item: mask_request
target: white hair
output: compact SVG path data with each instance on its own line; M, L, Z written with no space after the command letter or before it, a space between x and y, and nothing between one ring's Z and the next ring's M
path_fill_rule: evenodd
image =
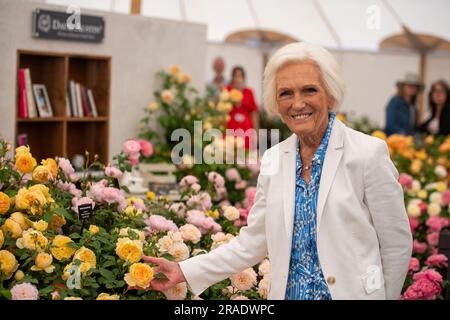
M264 72L264 77L263 86L264 92L263 96L265 109L272 113L278 113L278 108L276 100L276 74L280 68L288 64L305 61L312 61L316 63L320 70L322 80L324 81L327 92L335 101L333 108L339 107L343 100L345 92L345 84L339 63L329 51L320 46L303 42L299 42L289 44L277 50L273 56L269 60Z

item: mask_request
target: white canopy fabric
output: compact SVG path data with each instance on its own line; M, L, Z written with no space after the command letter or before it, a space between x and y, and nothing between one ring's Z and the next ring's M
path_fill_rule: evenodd
M245 29L264 29L281 33L302 41L312 42L333 49L377 51L382 40L392 35L402 33L402 24L406 25L412 32L428 34L450 40L450 1L445 0L259 0L142 0L142 15L201 23L207 24L208 30L208 42L222 42L229 34ZM79 5L86 8L122 12L129 12L130 0L45 0L49 3ZM389 7L393 8L393 14Z

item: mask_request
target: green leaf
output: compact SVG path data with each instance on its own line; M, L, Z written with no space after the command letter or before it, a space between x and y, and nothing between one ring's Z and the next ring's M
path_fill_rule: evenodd
M174 261L175 259L173 256L167 253L166 253L161 256L161 257L171 261Z
M106 269L100 269L100 274L106 278L106 279L110 280L114 280L115 278L114 273Z
M10 300L11 300L12 296L10 291L6 289L2 289L1 291L0 289L0 293L5 299Z
M78 239L82 237L77 233L73 233L68 236L72 239Z

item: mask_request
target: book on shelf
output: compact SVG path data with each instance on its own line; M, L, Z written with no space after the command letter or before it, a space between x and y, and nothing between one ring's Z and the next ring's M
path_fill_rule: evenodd
M92 90L88 88L83 85L72 80L69 80L68 87L68 104L67 111L69 116L76 117L97 117L98 115L97 109L92 91Z
M28 145L28 138L27 134L23 133L21 135L20 133L17 137L16 145L19 146L24 146Z
M30 70L29 68L25 68L25 85L26 89L27 99L28 114L29 118L34 118L38 116L33 94L31 76Z
M26 81L25 70L23 69L19 69L19 75L18 73L19 83L19 97L18 114L19 118L28 118L27 96L26 89Z

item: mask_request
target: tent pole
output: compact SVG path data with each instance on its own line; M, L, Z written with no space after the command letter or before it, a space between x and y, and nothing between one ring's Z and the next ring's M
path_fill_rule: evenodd
M141 13L141 0L131 0L131 8L130 13L133 14L140 15Z
M426 76L426 52L424 51L420 51L419 70L420 81L425 85ZM418 108L419 106L418 115L418 123L420 124L423 122L424 118L425 109L424 96L424 91L419 94L418 99Z

